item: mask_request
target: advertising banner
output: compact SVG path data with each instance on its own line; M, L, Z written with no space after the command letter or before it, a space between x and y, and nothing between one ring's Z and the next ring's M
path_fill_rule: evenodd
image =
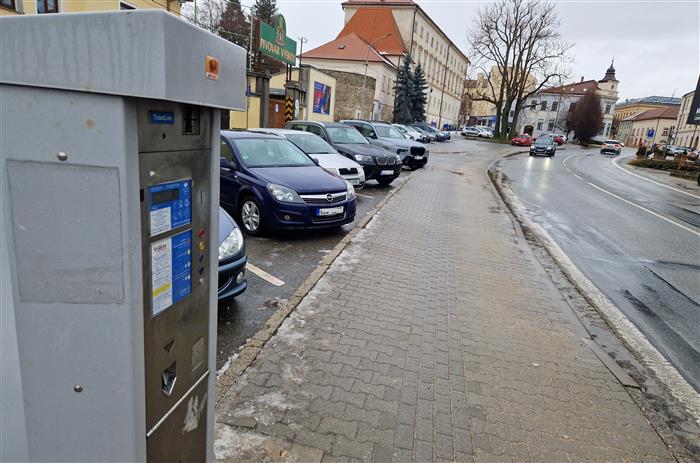
M275 27L270 26L262 21L259 22L259 51L264 54L271 57L291 65L295 65L296 61L296 41L289 39L286 35L286 23L283 15L277 15L273 18Z
M691 104L689 113L687 121L687 124L700 125L700 77L699 77L694 96Z
M330 115L331 95L331 87L321 83L314 82L314 88L313 111L315 113Z

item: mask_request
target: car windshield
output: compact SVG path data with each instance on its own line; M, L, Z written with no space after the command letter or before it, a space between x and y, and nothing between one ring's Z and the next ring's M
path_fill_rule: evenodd
M313 161L297 147L286 139L258 138L245 138L232 141L236 146L245 165L250 168L275 167L296 167L311 166L315 165Z
M620 142L615 140L606 140L605 143L608 144L620 144Z
M530 136L526 134L520 134L515 137L517 138L527 138Z
M403 139L403 136L395 127L389 126L376 125L375 127L378 137L383 138L396 138Z
M347 128L341 127L327 127L326 129L330 138L333 143L342 144L369 144L366 138L362 135L354 128L348 126Z
M553 140L551 137L545 136L546 137L541 137L536 140L535 145L538 146L549 146L553 144Z
M286 136L290 141L307 154L334 154L338 152L335 149L325 141L319 137L313 134L305 134L302 133L298 134L290 134Z

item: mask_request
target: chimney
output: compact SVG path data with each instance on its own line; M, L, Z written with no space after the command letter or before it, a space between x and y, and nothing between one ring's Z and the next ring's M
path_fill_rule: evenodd
M580 82L583 82L584 80L584 76L581 76L581 78Z

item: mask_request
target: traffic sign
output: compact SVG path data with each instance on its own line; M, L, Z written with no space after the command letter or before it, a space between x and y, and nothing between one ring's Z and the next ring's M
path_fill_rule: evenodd
M654 129L649 129L647 132L647 138L653 138L655 132Z

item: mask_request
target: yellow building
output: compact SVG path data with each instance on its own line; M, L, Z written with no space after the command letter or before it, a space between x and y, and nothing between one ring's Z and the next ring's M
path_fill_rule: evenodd
M173 13L179 16L181 5L180 0L0 0L0 15L27 14L60 13L125 10L148 8L163 9Z
M614 118L619 121L648 110L670 107L678 107L681 103L681 98L658 96L651 96L641 98L629 99L617 104L614 111Z
M681 146L690 147L697 150L700 145L700 127L697 125L688 124L688 118L695 91L691 91L683 96L676 124L676 131L674 137L672 138L673 144Z
M669 137L675 129L678 112L678 106L671 106L669 107L658 107L628 116L620 121L618 130L617 139L629 146L638 146L643 145L651 148L654 144L664 144L668 143ZM651 138L648 134L652 134Z
M310 65L301 65L301 82L298 68L293 69L291 73L291 79L288 83L286 70L270 77L270 95L268 107L268 119L267 128L281 128L286 123L284 119L286 86L290 86L296 89L296 93L300 95L296 102L300 105L295 111L293 119L332 122L335 109L337 90L337 81L334 77ZM230 111L228 120L222 117L222 129L237 129L258 128L262 126L260 121L262 82L253 74L248 74L248 91L246 105L246 112ZM325 105L316 104L315 94L323 92Z

